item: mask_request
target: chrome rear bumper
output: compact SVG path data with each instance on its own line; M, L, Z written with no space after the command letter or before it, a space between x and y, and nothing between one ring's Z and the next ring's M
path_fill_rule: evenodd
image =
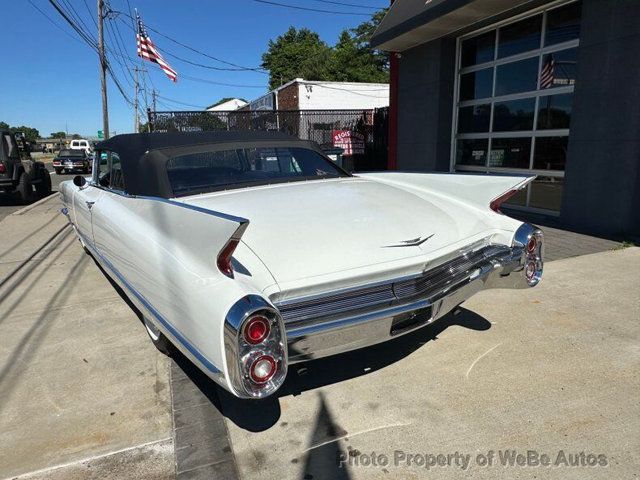
M430 324L448 313L479 291L490 288L528 288L537 284L542 273L542 232L531 225L525 224L517 232L512 246L486 246L463 254L414 278L394 281L358 289L359 297L350 292L277 305L285 319L289 364L350 351L386 341ZM535 235L540 240L535 253L538 267L534 281L526 279L524 271L526 263L531 260L533 254L525 252L528 239ZM356 299L364 298L367 302L358 306ZM393 298L389 299L385 286L389 286ZM323 316L322 309L329 313ZM337 303L341 308L333 308Z

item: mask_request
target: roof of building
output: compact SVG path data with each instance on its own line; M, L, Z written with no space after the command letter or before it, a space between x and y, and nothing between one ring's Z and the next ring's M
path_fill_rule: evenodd
M96 151L108 151L117 153L120 159L127 194L170 198L174 196L166 170L167 161L171 158L182 154L241 148L298 146L321 151L315 142L301 140L285 133L261 131L207 131L197 132L143 133L117 135L96 145Z
M216 111L235 110L239 108L248 104L246 100L238 98L229 98L223 101L220 101L210 106L205 110L210 111Z
M382 50L399 52L420 44L454 33L489 17L503 13L531 2L533 0L426 0L400 0L394 2L386 15L370 39L370 46Z

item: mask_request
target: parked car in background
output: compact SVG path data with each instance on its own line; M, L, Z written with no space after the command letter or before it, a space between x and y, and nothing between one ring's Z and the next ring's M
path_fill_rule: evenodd
M133 134L116 136L97 145L92 179L78 176L61 184L62 207L84 247L120 286L141 312L149 336L161 351L170 352L173 345L215 381L238 397L257 399L271 395L282 385L290 364L357 349L396 338L438 320L483 288L533 288L541 279L543 267L543 235L538 228L498 213L499 204L528 184L534 177L401 173L349 174L324 155L317 144L279 133L255 131Z
M92 149L91 144L88 140L84 139L75 139L70 142L69 147L70 149L75 150L84 150L89 156L92 152Z
M92 157L87 154L85 150L79 149L64 149L59 151L57 155L53 160L53 164L56 174L61 174L64 172L81 172L86 174L91 171Z
M0 193L12 194L17 193L22 203L27 204L39 197L44 197L50 194L52 186L50 175L43 162L36 161L31 157L30 146L23 136L7 130L0 130Z

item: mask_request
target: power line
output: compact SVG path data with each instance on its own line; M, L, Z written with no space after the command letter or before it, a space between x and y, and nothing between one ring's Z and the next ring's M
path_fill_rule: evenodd
M255 71L261 73L267 74L265 70L259 67L248 67L233 63L211 55L181 42L151 27L145 23L145 27L149 30L184 48L218 62L243 70ZM116 12L132 18L134 18L125 12Z
M127 65L123 64L123 62L114 53L113 57L123 73L126 81L132 87L133 85L132 80L134 80L132 75ZM117 41L110 22L105 22L105 28L106 32L112 43L120 52L120 56L124 56ZM105 49L110 51L113 49Z
M300 10L331 14L344 15L370 16L372 16L368 13L356 12L345 12L329 10L318 9L287 4L265 0L253 0L254 2L272 5L282 7Z
M61 0L66 6L67 12L69 16L71 16L74 20L78 22L80 27L81 27L87 36L89 36L97 45L97 41L91 32L91 30L88 26L84 21L82 17L72 4L67 0ZM97 22L96 25L97 28Z
M202 64L197 62L194 62L174 54L160 47L156 46L157 49L168 56L173 58L184 63L185 63L202 68L219 71L248 71L243 68L236 68L220 67Z
M169 102L185 106L187 106L204 110L206 107L200 105L196 105L176 100L166 97L159 95L157 95L157 97Z
M83 31L80 27L76 25L75 21L71 19L67 13L53 0L48 0L49 2L54 8L63 18L78 34L84 42L88 44L94 51L98 51L97 43Z
M182 74L181 78L189 80L198 82L211 84L216 85L233 87L240 88L265 88L265 85L236 84L232 83L219 82L186 75Z
M357 95L365 97L374 98L378 99L383 98L381 95L368 95L364 93L358 93L361 92L374 92L378 91L381 92L385 91L389 92L388 88L379 89L363 90L352 90L344 88L334 87L325 85L325 84L306 81L305 84L316 86L332 90L343 91L351 93Z
M376 10L380 10L385 8L387 7L380 7L367 5L355 4L340 2L333 1L329 0L311 0L313 1L321 3L330 4L360 8Z
M84 43L84 42L77 37L73 35L57 23L42 10L35 4L34 4L32 0L28 0L29 3L39 12L51 23L57 28L70 38L77 42Z

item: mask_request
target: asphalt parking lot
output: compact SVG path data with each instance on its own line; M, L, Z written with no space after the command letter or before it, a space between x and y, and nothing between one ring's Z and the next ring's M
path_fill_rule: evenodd
M178 357L177 364L155 351L137 317L66 228L0 290L0 444L0 478L157 478L325 479L414 478L636 478L640 469L640 406L637 399L640 392L640 248L612 249L611 245L585 242L577 256L547 263L543 282L533 290L487 290L467 302L459 315L450 315L433 325L384 345L302 365L303 370L293 368L278 397L255 403L239 401L220 391ZM55 197L0 222L0 279L4 277L65 224Z
M16 195L11 195L2 193L4 194L0 194L0 220L13 213L20 210L25 206L20 204ZM53 192L58 191L60 182L73 178L73 175L67 174L57 175L54 171L52 166L48 163L47 168L51 174L52 188Z

